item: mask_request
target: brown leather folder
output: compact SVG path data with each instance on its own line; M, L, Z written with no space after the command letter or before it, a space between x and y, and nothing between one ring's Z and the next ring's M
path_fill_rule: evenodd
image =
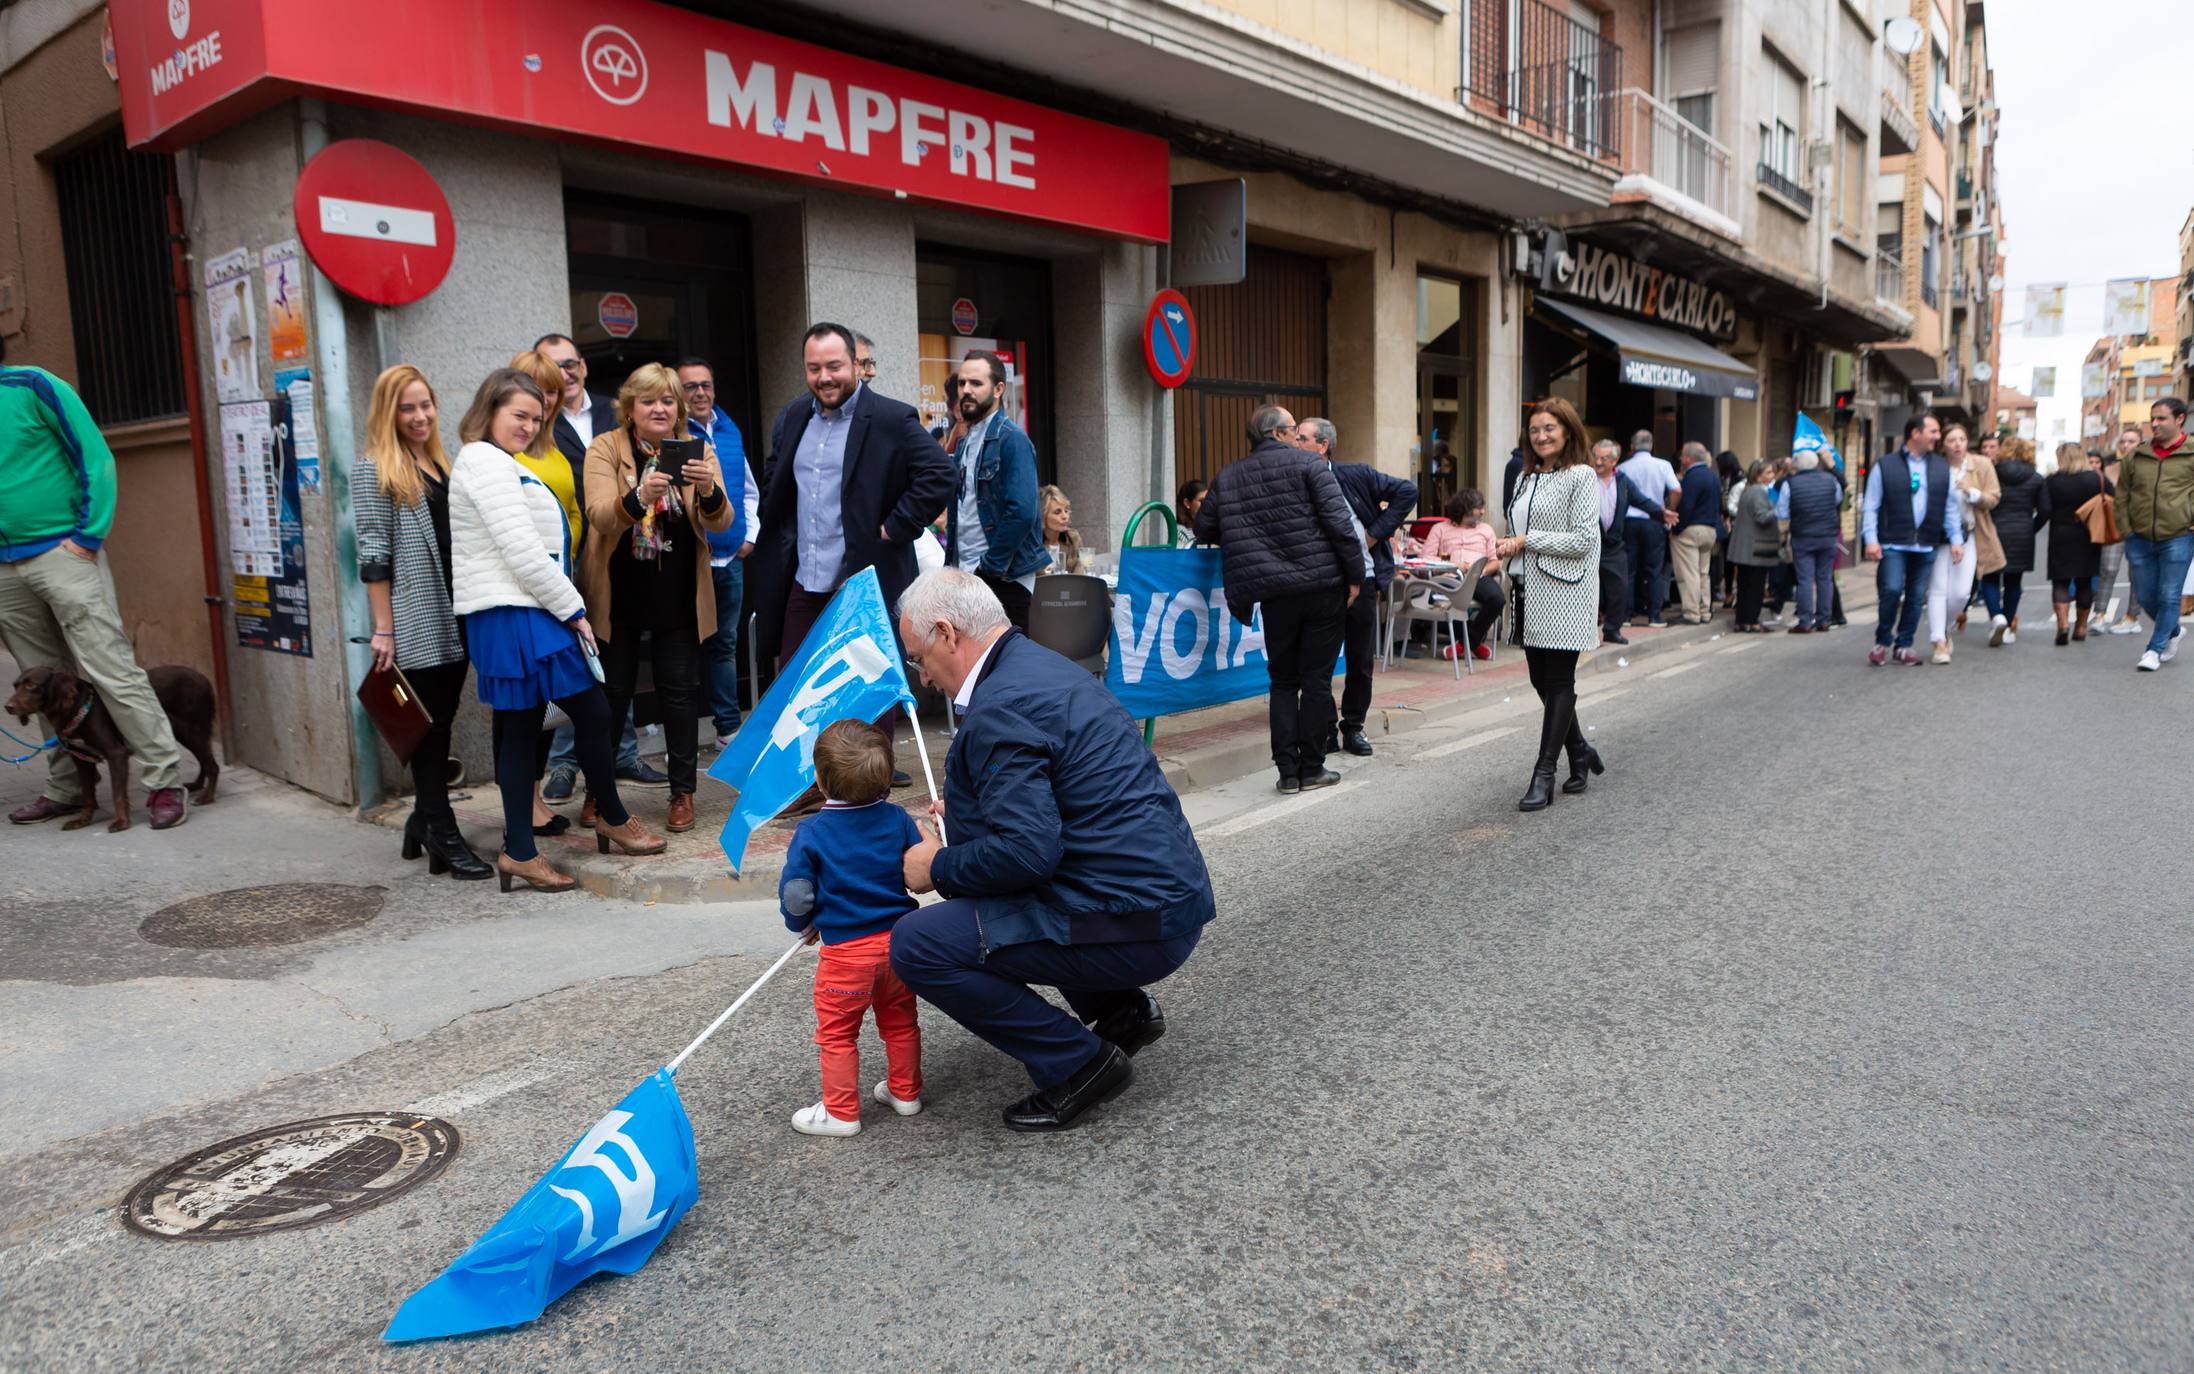
M357 695L369 718L401 764L408 764L419 743L432 727L431 717L400 669L392 667L372 670L362 683Z

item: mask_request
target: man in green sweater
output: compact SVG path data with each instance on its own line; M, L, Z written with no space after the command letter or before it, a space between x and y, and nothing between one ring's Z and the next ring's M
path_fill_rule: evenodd
M66 383L39 368L0 366L0 639L22 670L43 666L72 669L91 682L142 768L151 828L171 828L187 816L177 741L121 623L102 546L113 522L117 485L114 458L80 398ZM9 814L15 824L32 824L81 809L84 799L75 760L58 747L49 754L49 776L44 795ZM43 721L49 738L73 722ZM109 778L110 789L125 788L127 778Z

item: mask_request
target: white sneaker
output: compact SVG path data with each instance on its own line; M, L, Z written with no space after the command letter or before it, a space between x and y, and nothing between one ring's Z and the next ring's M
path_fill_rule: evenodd
M2153 650L2146 650L2141 656L2137 664L2137 671L2150 672L2158 671L2162 661L2158 653Z
M871 1094L875 1101L889 1107L902 1117L915 1115L922 1110L923 1102L919 1097L910 1101L899 1099L889 1090L888 1079L877 1082Z
M2016 632L2007 627L2002 639L2002 644L2006 646L2014 645L2016 642Z
M2186 631L2182 628L2175 629L2160 657L2162 663L2171 661L2177 656L2180 642Z
M843 1137L858 1134L862 1126L858 1120L846 1121L831 1116L821 1101L796 1112L791 1116L791 1127L802 1134L818 1136Z
M2008 623L2007 618L1999 614L1992 617L1989 647L1999 647L2005 642L2008 631Z
M2121 620L2112 624L2107 628L2106 633L2116 636L2132 635L2140 632L2140 627L2137 623Z

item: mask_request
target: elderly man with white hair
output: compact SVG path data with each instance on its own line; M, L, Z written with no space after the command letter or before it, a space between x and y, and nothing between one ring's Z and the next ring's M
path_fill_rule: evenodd
M1015 1131L1061 1131L1090 1108L1120 1093L1133 1079L1129 1057L1164 1034L1164 1015L1145 989L1184 964L1216 909L1208 871L1178 800L1130 716L1087 670L1012 630L997 596L971 573L942 568L919 576L899 601L900 637L922 678L951 697L962 717L946 762L940 831L904 854L906 888L948 898L903 917L893 929L890 963L906 986L1027 1068L1037 1091L1005 1108L1004 1123ZM1058 988L1072 1016L1032 990L1031 983Z
M1792 456L1794 470L1777 499L1777 515L1788 524L1795 577L1796 619L1789 633L1799 634L1829 630L1835 597L1834 569L1841 527L1840 510L1845 491L1843 477L1832 467L1822 465L1818 451L1807 450Z

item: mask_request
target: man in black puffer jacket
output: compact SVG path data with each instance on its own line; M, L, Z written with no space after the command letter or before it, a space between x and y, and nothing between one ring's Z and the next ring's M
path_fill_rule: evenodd
M1252 414L1249 430L1253 451L1218 473L1196 516L1197 539L1221 546L1227 607L1238 621L1250 625L1261 604L1264 644L1270 681L1270 733L1280 792L1331 786L1339 775L1325 768L1326 744L1337 723L1332 684L1347 608L1361 592L1365 550L1339 486L1323 458L1294 446L1294 418L1282 407L1265 405Z

